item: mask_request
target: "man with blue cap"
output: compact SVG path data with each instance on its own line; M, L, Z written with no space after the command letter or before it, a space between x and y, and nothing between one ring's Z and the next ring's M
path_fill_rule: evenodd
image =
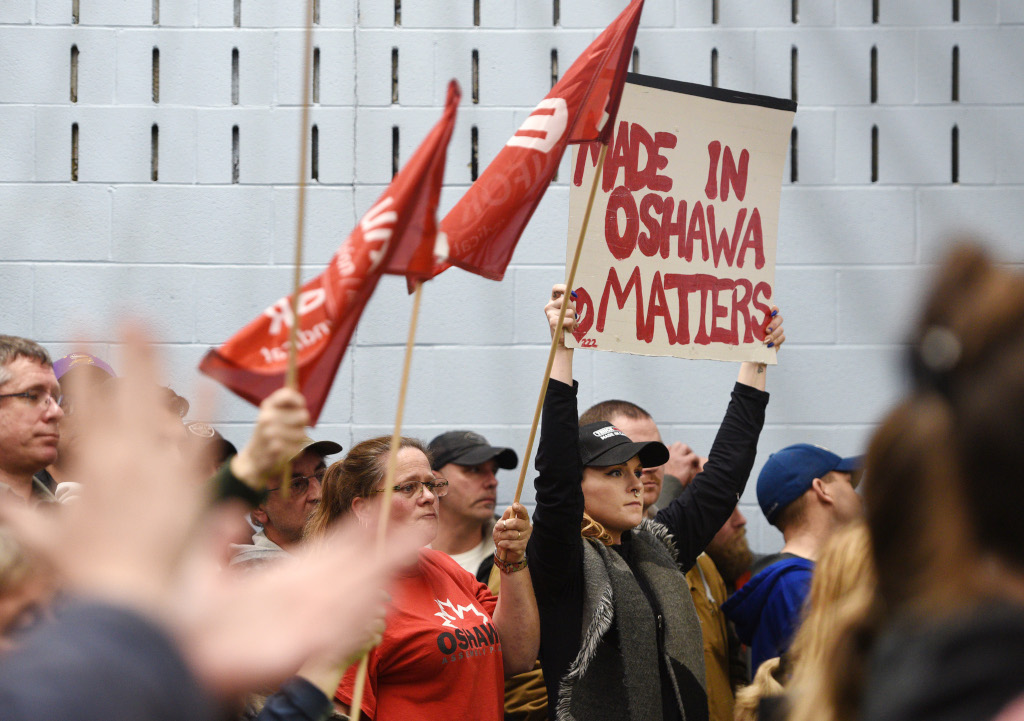
M799 624L801 611L809 589L815 560L827 539L838 528L862 514L862 502L855 490L860 457L844 458L824 448L808 444L795 444L772 454L762 469L757 482L758 501L767 520L784 534L785 544L780 552L766 557L756 564L753 577L722 606L726 615L734 624L741 641L751 647L751 673L755 672L762 662L785 654Z

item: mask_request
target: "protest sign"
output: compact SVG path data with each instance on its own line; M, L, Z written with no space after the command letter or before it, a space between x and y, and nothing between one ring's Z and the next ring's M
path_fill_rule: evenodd
M627 80L574 283L580 320L576 332L565 339L568 346L649 355L774 363L776 354L761 343L774 295L774 273L781 180L796 104L792 101L631 74ZM573 254L601 146L578 145L573 154L567 259Z

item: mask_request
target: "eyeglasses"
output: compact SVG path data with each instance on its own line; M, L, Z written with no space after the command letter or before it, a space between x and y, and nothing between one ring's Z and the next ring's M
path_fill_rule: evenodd
M48 409L52 401L60 407L62 396L55 397L51 393L44 391L25 391L18 393L4 394L0 395L0 399L9 398L23 398L27 400L29 404L35 406L42 411Z
M289 485L289 492L296 495L302 495L308 490L310 482L315 479L321 485L327 468L322 468L307 476L296 476L292 477ZM283 486L272 489L268 489L268 493L282 490Z
M398 485L392 487L393 492L409 499L420 496L423 488L427 488L438 498L445 496L448 492L449 482L443 478L436 477L431 481L412 481ZM384 493L387 489L378 489L371 492L374 493Z

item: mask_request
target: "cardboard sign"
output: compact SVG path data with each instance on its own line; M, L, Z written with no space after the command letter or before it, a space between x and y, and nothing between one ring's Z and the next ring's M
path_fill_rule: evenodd
M576 332L565 340L568 346L647 355L775 363L775 350L762 345L774 291L774 274L781 180L796 106L795 102L633 74L629 74L591 215L575 282L580 323ZM567 271L572 260L600 151L599 144L577 146L573 154L567 258Z

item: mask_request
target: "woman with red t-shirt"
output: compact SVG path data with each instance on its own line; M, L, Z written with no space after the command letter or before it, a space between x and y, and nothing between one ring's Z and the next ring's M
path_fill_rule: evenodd
M539 647L539 617L524 553L532 529L525 508L515 503L495 525L496 565L503 571L498 598L444 553L425 548L420 551L418 562L396 581L381 643L369 654L367 680L361 705L363 716L374 721L464 718L499 721L503 718L504 678L532 669ZM337 519L350 513L367 522L377 517L392 438L383 436L357 444L344 459L331 465L324 476L320 503L307 527L307 536L318 537ZM438 498L447 492L447 481L432 471L426 449L416 440L402 437L392 498L390 523L413 528L429 544L437 533ZM335 694L336 707L348 714L356 676L354 668L345 675Z

